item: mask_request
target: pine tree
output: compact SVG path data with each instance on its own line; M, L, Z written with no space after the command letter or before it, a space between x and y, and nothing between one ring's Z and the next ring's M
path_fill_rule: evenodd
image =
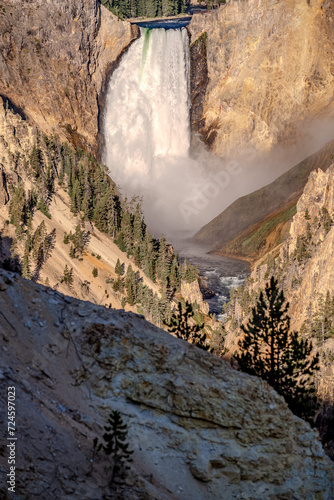
M20 235L22 232L22 225L27 223L30 214L29 212L29 208L24 187L21 181L13 191L11 197L9 209L9 213L11 217L11 223L16 226L16 230Z
M136 286L136 277L135 273L132 268L131 264L130 263L127 269L125 280L125 286L127 293L127 301L129 305L134 305L136 302L137 295Z
M71 245L69 250L69 254L70 258L75 259L73 258L77 258L76 257L75 249L73 245Z
M137 203L135 210L133 224L133 232L136 245L140 246L142 244L144 237L144 224L142 212L140 203Z
M82 255L85 245L85 236L84 232L81 227L79 223L76 227L74 235L72 236L72 240L74 245L75 253L79 254L77 255Z
M108 419L107 424L104 428L106 432L104 433L103 438L106 444L98 444L98 437L93 440L94 448L99 452L102 448L106 454L111 457L113 463L112 466L112 472L110 484L114 483L117 476L124 478L125 472L129 467L125 464L132 462L131 456L134 452L129 449L129 445L126 441L128 433L127 425L123 423L121 415L118 411L112 411Z
M252 311L252 316L247 326L242 325L242 329L245 334L244 338L239 341L240 354L234 355L240 369L248 373L259 376L265 380L280 394L284 397L292 411L303 418L310 420L314 414L316 398L314 382L312 378L314 371L319 370L318 356L311 357L312 349L312 343L308 340L300 339L297 332L290 333L290 318L287 313L289 305L285 300L283 292L279 290L277 281L272 276L270 283L266 283L265 292L260 293L259 299Z
M170 284L172 291L175 291L179 289L181 281L180 274L180 269L177 257L174 256L171 267L169 276Z
M130 212L128 208L127 207L122 218L121 227L121 232L123 235L123 241L127 252L131 254L134 242L133 226L132 217Z
M210 346L206 342L206 334L201 332L204 325L197 325L199 324L190 325L190 318L194 317L194 312L191 304L186 301L184 311L181 302L179 302L177 311L171 318L170 322L166 322L166 326L168 326L168 331L176 334L180 338L187 341L193 343L198 347L202 349L211 351Z
M66 263L64 270L64 273L62 278L60 279L60 283L64 283L71 287L73 283L73 268L69 269Z
M123 270L122 263L121 265L120 261L118 257L115 267L115 272L118 276L122 276L124 272Z
M29 157L29 160L32 173L32 174L36 180L37 179L41 176L42 172L42 166L41 151L39 147L35 144L33 148Z
M183 269L183 274L182 278L188 283L192 283L194 281L198 278L198 269L185 259Z
M155 253L154 242L148 231L146 231L144 245L144 254L143 258L144 264L144 271L147 276L153 281L155 282L156 281L155 274Z
M37 266L41 267L45 261L47 257L47 246L46 242L47 236L47 231L46 226L43 220L40 225L37 227L32 239L32 253L33 257L36 262Z
M31 279L31 272L29 262L29 257L31 249L31 237L29 232L27 236L23 258L22 269L22 276L27 279Z
M159 241L159 247L157 261L156 263L157 275L159 279L165 281L169 273L170 267L170 257L169 259L167 244L164 235L162 235Z
M116 239L114 241L115 243L123 253L124 252L127 250L124 240L124 237L122 231L118 234L118 235Z

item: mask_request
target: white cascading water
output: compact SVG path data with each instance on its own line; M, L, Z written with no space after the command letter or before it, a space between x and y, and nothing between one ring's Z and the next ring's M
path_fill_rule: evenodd
M153 29L141 28L141 36L129 49L111 79L108 90L104 122L105 148L103 160L108 167L112 178L119 184L128 196L143 195L143 205L145 217L151 228L164 231L176 227L180 229L187 227L188 221L181 220L179 207L186 195L195 189L201 183L195 174L201 167L188 157L190 142L189 109L189 43L186 29Z

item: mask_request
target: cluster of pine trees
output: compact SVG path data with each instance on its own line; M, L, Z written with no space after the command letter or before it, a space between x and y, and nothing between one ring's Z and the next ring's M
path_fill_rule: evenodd
M101 3L121 19L139 17L147 17L152 18L164 16L173 16L185 12L187 0L101 0Z
M80 150L73 150L68 144L59 142L58 137L37 135L37 139L27 159L21 158L21 165L30 176L32 188L26 191L22 182L12 189L9 211L12 223L16 229L16 238L25 239L25 251L21 266L24 277L38 279L38 273L49 254L55 239L55 234L47 235L44 221L34 234L31 230L34 211L39 210L49 217L49 206L57 183L66 189L70 197L70 210L82 220L76 227L74 234L65 234L64 243L69 245L70 258L81 258L89 236L83 229L83 221L92 221L98 229L112 237L118 246L151 280L159 285L160 294L154 293L148 286L144 285L139 273L135 273L131 264L124 274L120 262L116 267L117 278L113 283L113 290L124 295L128 305L137 305L141 312L149 319L160 326L170 319L172 314L171 301L176 292L180 291L181 278L192 283L197 277L197 271L189 262L182 266L164 236L157 240L151 236L143 218L140 199L134 198L130 201L122 197L116 185L109 176L106 167L98 163L93 156ZM61 281L72 287L73 279L73 271L67 269ZM36 266L35 272L31 271L32 262Z
M312 305L310 302L308 309L308 319L303 323L302 331L309 337L316 338L317 345L322 346L324 342L330 338L334 337L334 295L328 289L325 295L321 293L316 297L315 296Z
M165 294L160 296L147 286L143 284L143 280L140 278L139 274L134 271L131 265L128 265L126 272L124 270L124 264L122 264L118 258L115 268L115 272L117 277L112 284L113 290L116 292L125 293L126 301L130 306L138 305L138 310L148 319L159 326L162 326L165 321L170 318L172 313L171 302L171 295ZM161 283L161 290L164 286L164 283Z

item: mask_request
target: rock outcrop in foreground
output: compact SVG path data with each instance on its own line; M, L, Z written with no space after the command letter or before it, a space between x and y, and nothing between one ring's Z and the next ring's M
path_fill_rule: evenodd
M303 421L291 414L282 398L260 379L233 371L227 363L154 327L137 315L111 310L64 296L53 290L32 283L2 270L0 276L1 414L6 415L7 386L16 386L17 437L18 437L15 499L34 499L67 498L85 500L108 498L137 499L176 499L193 500L229 498L268 499L284 498L306 500L333 498L334 466L324 454L316 433ZM134 461L124 486L119 486L117 493L109 490L105 462L93 454L93 439L97 436L101 439L104 425L111 409L119 410L128 426L130 447L134 449ZM2 493L6 492L7 448L2 446L0 460Z
M26 1L18 0L8 0L0 8L0 96L7 97L17 109L33 123L38 125L44 132L50 133L54 130L59 134L65 135L74 145L91 149L96 153L98 149L99 108L109 73L120 55L139 32L128 23L122 22L95 0L58 0L51 2L39 0Z

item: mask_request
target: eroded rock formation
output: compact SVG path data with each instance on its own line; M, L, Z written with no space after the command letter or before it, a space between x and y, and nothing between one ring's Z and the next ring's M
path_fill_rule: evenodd
M289 232L284 242L279 248L279 254L275 253L285 267L284 278L284 287L286 296L290 303L292 322L292 328L299 329L308 314L308 308L318 294L325 294L327 290L332 291L334 280L334 262L334 228L329 221L325 226L324 208L328 213L330 218L334 211L334 164L325 173L321 169L312 172L297 205L297 213L293 218ZM257 265L253 275L256 279L254 286L263 286L268 265ZM304 244L301 243L305 237Z
M239 156L251 150L262 152L270 151L277 144L292 145L299 139L302 132L299 125L307 123L315 117L333 115L334 105L332 90L334 77L333 57L334 53L333 33L334 19L332 2L320 0L287 0L283 1L269 0L249 0L245 1L231 0L215 12L204 14L195 14L189 27L192 43L206 32L207 59L209 83L207 89L203 115L205 122L204 136L210 139L211 147L216 154L223 156Z
M134 314L111 310L64 296L55 291L22 279L8 272L0 271L0 341L1 349L0 378L2 389L0 394L1 410L5 415L7 385L15 386L17 395L17 429L20 445L16 474L17 482L15 498L69 498L84 500L97 498L148 499L221 499L223 491L225 498L272 499L282 497L306 500L333 498L334 471L332 464L324 454L315 431L289 411L284 401L262 380L235 371L225 362L156 328ZM104 459L93 455L93 438L102 436L104 423L112 408L122 412L129 429L128 439L134 451L134 462L124 485L110 493ZM5 447L0 456L2 471L8 467ZM6 492L6 474L1 474L1 492Z
M331 305L334 295L334 227L333 223L334 203L334 164L324 171L320 169L312 172L297 204L296 212L283 242L272 249L255 263L253 272L244 285L244 290L240 292L233 305L233 316L238 319L238 323L247 322L251 312L251 308L258 296L260 289L263 290L271 275L277 279L289 304L289 313L291 320L291 330L297 330L304 336L312 338L315 350L320 354L320 371L315 378L321 410L318 416L320 430L329 456L334 457L334 443L332 430L334 395L334 339L331 325L332 317ZM225 346L232 354L237 347L238 336L243 332L231 323L227 327L228 333L225 339Z
M196 304L201 312L207 315L209 314L209 307L208 303L203 300L203 297L198 280L188 283L182 279L181 283L181 294L184 299L192 304Z
M118 57L137 35L137 31L128 23L123 23L95 0L59 0L52 2L37 0L26 2L19 0L8 0L0 9L0 95L7 97L20 113L36 124L46 133L50 133L54 130L59 134L65 135L74 145L91 149L96 153L98 144L99 101L102 97L108 75Z

